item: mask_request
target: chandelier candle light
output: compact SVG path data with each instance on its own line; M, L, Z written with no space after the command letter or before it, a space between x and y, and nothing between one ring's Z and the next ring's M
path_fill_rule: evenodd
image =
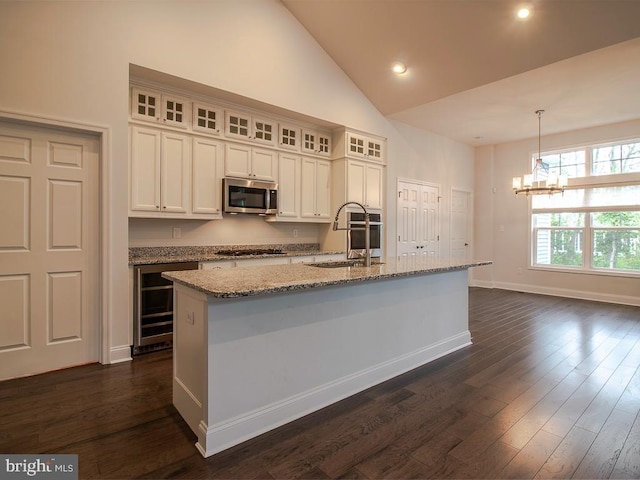
M547 164L542 161L541 156L540 142L541 132L541 117L545 110L538 110L535 112L538 116L538 156L534 167L531 174L526 174L521 177L514 177L512 185L516 195L521 194L529 195L533 194L537 195L542 194L546 194L550 195L563 192L567 183L567 179L566 175L558 175L554 173L549 173L549 168ZM547 173L546 180L538 180L538 174L542 171Z

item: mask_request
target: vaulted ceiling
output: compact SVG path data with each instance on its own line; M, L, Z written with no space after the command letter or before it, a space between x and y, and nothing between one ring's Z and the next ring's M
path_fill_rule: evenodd
M552 133L640 118L640 0L394 0L281 0L289 10L378 109L382 114L416 127L432 131L471 145L500 143L538 135L535 110L544 109L543 133ZM526 21L518 19L515 11L526 2L533 12ZM402 75L393 74L391 64L397 61L405 63L409 69Z

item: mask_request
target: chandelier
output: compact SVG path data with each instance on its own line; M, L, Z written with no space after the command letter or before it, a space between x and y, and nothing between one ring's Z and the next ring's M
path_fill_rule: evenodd
M541 117L545 110L538 110L535 112L538 116L538 155L535 166L530 174L526 174L521 177L514 177L512 183L515 194L535 195L546 194L550 195L563 192L567 183L567 177L564 175L558 175L554 173L549 173L549 169L548 164L544 163L541 158L540 140L541 136ZM542 172L546 172L546 179L538 179L538 175Z

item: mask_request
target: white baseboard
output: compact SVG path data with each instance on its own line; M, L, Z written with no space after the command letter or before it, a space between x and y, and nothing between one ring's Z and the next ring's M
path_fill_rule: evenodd
M199 440L196 446L203 456L207 457L334 403L373 386L437 359L471 344L470 332L466 331L437 343L394 359L282 400L261 408L210 426L201 421L197 432Z
M131 353L131 349L130 345L123 345L125 346L112 347L110 348L109 363L112 364L119 363L132 360Z
M640 296L630 296L609 294L598 292L584 291L541 286L535 285L519 284L504 282L474 282L474 286L486 288L493 288L537 294L579 299L610 303L636 306L640 306Z
M490 288L494 288L493 282L492 281L484 280L476 280L472 279L471 281L470 279L469 286L471 287Z

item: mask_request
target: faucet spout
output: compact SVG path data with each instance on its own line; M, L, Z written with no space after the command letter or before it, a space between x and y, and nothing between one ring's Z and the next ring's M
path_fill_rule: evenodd
M359 202L349 201L340 206L337 211L335 217L332 227L334 231L343 230L353 230L353 227L348 227L339 228L339 216L342 210L348 205L356 205L360 207L363 211L365 215L365 251L364 266L368 267L371 266L370 234L370 215L365 206Z

